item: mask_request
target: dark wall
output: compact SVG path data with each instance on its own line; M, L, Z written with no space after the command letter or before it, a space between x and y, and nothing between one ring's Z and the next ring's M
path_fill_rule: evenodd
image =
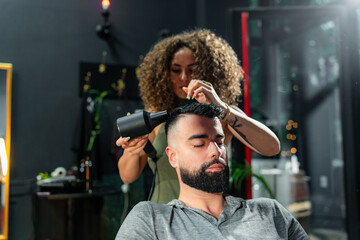
M13 63L12 141L10 201L9 238L18 240L32 238L33 232L31 194L33 190L35 177L40 172L51 171L60 165L69 169L76 159L71 149L78 113L79 115L81 101L78 95L79 79L79 62L101 62L103 50L108 52L107 63L137 66L139 55L145 54L158 37L159 30L166 28L175 33L196 26L196 2L192 0L179 1L159 0L154 1L142 0L131 0L111 1L110 16L112 32L118 41L111 47L96 35L95 26L103 21L100 0L56 1L36 1L6 0L0 2L0 62Z
M95 26L102 21L100 5L99 1L71 1L53 2L35 1L29 2L27 1L2 1L0 20L1 33L0 38L0 57L2 62L10 62L14 65L13 88L13 111L12 115L13 135L11 175L12 179L33 177L35 173L58 166L60 162L66 167L70 165L72 158L70 148L71 138L75 125L74 115L79 111L80 101L78 94L79 77L78 70L79 61L100 62L103 50L110 52L107 62L112 63L131 65L137 65L139 55L144 54L157 39L157 35L160 29L168 28L176 32L195 25L195 14L193 1L182 1L177 3L170 1L156 1L152 4L148 1L119 1L112 3L110 19L112 23L112 29L118 40L115 51L111 51L105 41L97 37L95 30Z
M198 14L198 20L200 24L205 27L210 29L227 40L230 41L229 37L231 29L230 30L228 11L229 13L229 8L244 7L250 6L250 0L244 0L240 1L236 0L226 0L222 1L212 0L201 0L197 2L202 2L203 9L198 10L199 15ZM200 20L199 16L203 16Z

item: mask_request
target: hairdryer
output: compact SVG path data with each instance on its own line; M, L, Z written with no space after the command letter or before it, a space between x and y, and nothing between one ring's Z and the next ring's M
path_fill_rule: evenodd
M151 132L156 126L165 121L169 117L167 110L162 111L154 113L150 113L145 111L139 112L126 116L117 119L117 126L120 136L134 138L145 135Z

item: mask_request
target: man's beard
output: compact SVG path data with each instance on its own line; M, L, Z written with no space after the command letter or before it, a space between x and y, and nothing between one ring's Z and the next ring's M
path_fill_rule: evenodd
M229 167L218 161L218 159L215 159L209 163L206 163L201 166L200 170L191 172L187 170L180 168L180 173L181 179L183 183L189 186L205 192L212 193L217 193L224 192L228 189L229 177ZM217 163L221 164L225 167L222 171L216 172L206 172L206 169L212 165Z

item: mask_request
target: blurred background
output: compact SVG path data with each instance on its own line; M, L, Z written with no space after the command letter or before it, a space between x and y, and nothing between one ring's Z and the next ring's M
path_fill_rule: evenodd
M126 213L138 202L146 199L152 176L148 168L135 183L124 186L118 174L117 161L122 151L114 145L118 135L115 125L116 118L143 109L137 87L136 70L143 57L155 43L166 36L197 27L210 29L227 40L236 52L247 74L243 86L246 93L239 106L248 108L251 116L269 126L281 140L281 153L269 159L246 150L234 140L230 149L232 162L252 164L251 177L236 190L243 198L270 197L267 185L275 197L297 217L312 239L360 239L360 178L356 171L360 169L360 0L181 0L113 0L108 3L100 0L56 1L1 0L0 5L0 63L12 63L11 120L11 151L9 155L9 194L0 193L8 209L8 232L1 227L5 239L15 240L36 239L113 239ZM51 175L67 176L66 181L43 182ZM5 95L6 85L0 85L1 96ZM0 72L0 80L5 82L6 74ZM7 112L1 110L3 119ZM6 100L2 97L1 108ZM0 218L0 225L6 220Z

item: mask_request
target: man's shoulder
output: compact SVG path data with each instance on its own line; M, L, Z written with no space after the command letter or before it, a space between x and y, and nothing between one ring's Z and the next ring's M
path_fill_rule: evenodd
M250 211L248 211L251 218L255 216L259 217L263 220L267 220L273 222L278 232L288 236L287 239L304 239L308 240L309 238L299 223L286 208L277 201L278 200L267 198L258 198L254 199L248 200L247 199L246 204Z
M280 204L274 199L269 198L265 198L261 197L261 198L250 199L246 201L248 205L257 206L270 206L268 207Z
M269 214L271 215L279 213L283 213L287 211L277 200L268 198L258 198L254 199L248 200L246 202L247 207L261 212L264 214L268 215Z
M252 212L255 213L255 212L261 216L264 217L266 216L271 218L274 217L281 219L286 219L286 221L292 221L294 218L290 212L281 204L276 200L275 199L265 198L257 198L255 199L247 200L247 205Z
M156 209L160 208L165 204L159 204L154 202L148 201L142 201L138 203L134 206L133 210L134 209L138 209L136 210L143 209Z
M161 212L166 212L172 209L174 207L170 204L159 204L154 202L148 201L142 201L138 203L133 207L133 211L138 211L145 212L143 211L150 212L156 212L154 213Z
M125 222L129 222L138 221L142 222L143 221L147 222L146 224L150 223L152 221L157 221L162 218L170 214L166 214L172 211L171 210L172 206L169 206L165 204L160 204L149 201L141 201L135 205L129 213L125 220Z

